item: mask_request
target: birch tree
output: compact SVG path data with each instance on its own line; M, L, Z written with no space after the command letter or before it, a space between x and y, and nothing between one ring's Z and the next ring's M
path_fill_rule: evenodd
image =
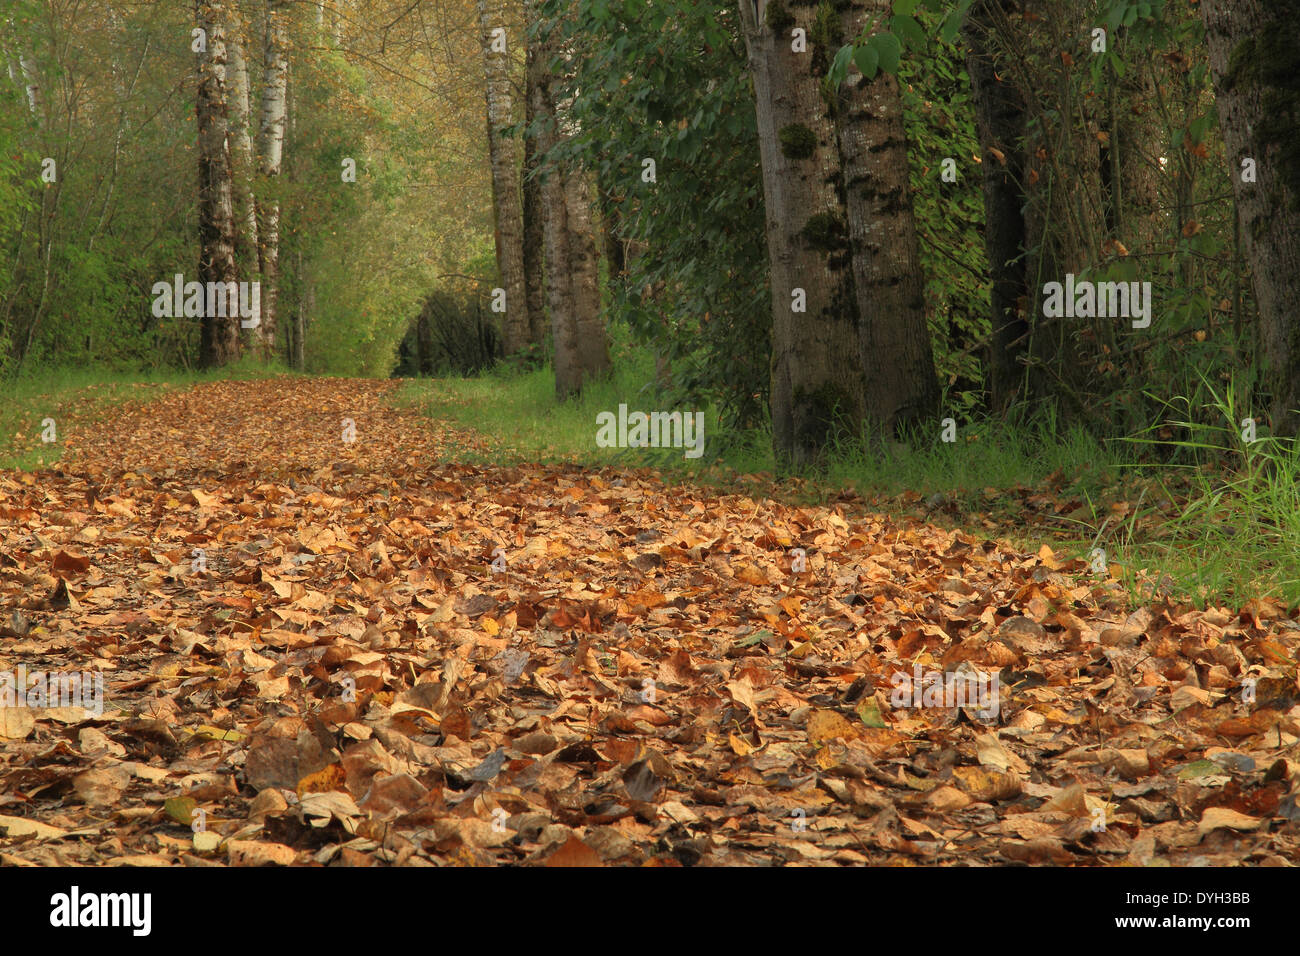
M195 0L196 25L200 31L196 104L199 170L199 282L232 283L221 286L225 300L225 310L213 309L214 301L207 301L201 328L201 363L206 366L222 366L238 357L239 300L233 284L239 280L234 250L235 232L228 122L226 81L225 10L222 0ZM223 310L226 315L212 314Z
M504 350L507 355L515 354L527 346L529 339L529 320L523 257L523 223L516 141L502 132L513 123L512 71L501 0L477 0L483 50L488 144L492 179L497 264L505 294L505 312L502 318Z
M256 170L252 135L250 81L244 43L246 22L240 13L237 3L232 3L229 16L230 24L227 37L230 116L230 134L236 231L236 258L245 275L257 270L257 218L254 198L253 179Z
M288 73L286 23L288 8L287 0L267 0L263 37L264 63L260 122L257 141L260 182L256 198L259 271L261 278L261 321L257 331L260 357L267 362L275 355L277 339L277 308L280 272L280 253L279 244L281 207L274 182L280 175L287 116L287 85Z

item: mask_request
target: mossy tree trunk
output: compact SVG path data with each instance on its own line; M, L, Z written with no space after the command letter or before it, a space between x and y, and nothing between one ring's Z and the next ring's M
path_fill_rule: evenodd
M1203 0L1201 6L1206 29L1218 111L1236 203L1243 254L1251 267L1267 376L1272 400L1271 415L1274 434L1289 436L1300 434L1300 254L1300 86L1300 45L1295 36L1300 17L1300 0Z
M839 88L835 116L858 312L858 341L864 377L866 418L876 432L891 435L900 427L933 417L938 410L940 396L926 314L923 275L910 186L907 147L899 86L896 77L880 71L870 80L853 70ZM892 0L823 0L817 16L817 32L812 35L814 60L833 55L843 43L856 37L868 23L882 22L890 15Z
M827 50L814 57L811 38L818 5L780 0L738 0L754 87L765 202L772 294L771 408L774 450L782 464L798 466L815 461L841 428L854 436L860 433L864 411L863 373L858 348L858 310L847 221L831 103L825 83ZM795 51L792 31L801 27L809 38L808 50Z

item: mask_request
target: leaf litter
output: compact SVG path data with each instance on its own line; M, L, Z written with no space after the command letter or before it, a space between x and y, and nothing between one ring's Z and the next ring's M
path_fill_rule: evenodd
M34 473L0 471L0 675L100 674L102 707L31 696L0 709L0 862L18 865L998 865L1288 865L1297 859L1300 718L1295 613L1266 601L1235 609L1132 603L1115 581L1079 561L848 506L795 506L761 496L665 485L649 470L555 466L483 468L440 461L440 449L473 447L476 439L387 404L392 382L333 379L211 383L122 410L115 420L71 435L58 467ZM943 691L996 676L994 708Z

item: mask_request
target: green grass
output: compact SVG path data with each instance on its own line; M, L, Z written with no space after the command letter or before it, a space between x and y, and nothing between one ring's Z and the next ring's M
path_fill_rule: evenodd
M16 379L0 380L0 468L30 471L48 467L60 459L63 449L61 437L71 425L92 423L104 419L113 408L126 402L152 399L162 391L188 387L201 382L223 379L248 379L287 374L283 368L262 365L252 360L245 360L217 371L191 372L176 370L119 371L91 368L65 368L35 369ZM56 441L49 443L42 441L45 420L53 418Z
M1220 602L1236 607L1256 598L1278 598L1289 607L1300 605L1300 442L1261 435L1248 442L1244 433L1238 399L1230 385L1220 393L1206 382L1209 400L1195 416L1186 398L1166 403L1170 414L1162 428L1176 437L1164 438L1156 428L1130 439L1136 445L1160 449L1169 459L1157 472L1159 490L1165 499L1180 502L1143 536L1126 533L1119 550L1131 589L1145 592L1168 590L1202 604ZM1143 569L1151 573L1144 582L1134 572Z
M553 371L548 367L522 372L498 369L476 378L439 378L406 381L395 401L477 433L487 440L488 453L463 446L446 447L446 458L478 464L575 463L591 466L654 467L679 476L698 475L710 466L710 447L718 436L718 416L715 408L667 404L655 387L653 361L645 356L623 351L615 342L615 373L609 378L589 384L578 398L561 403L556 400ZM628 405L628 411L698 411L704 413L705 456L688 460L680 448L603 448L597 445L597 416L604 411L617 414L620 403Z
M405 381L396 402L475 433L485 441L478 450L454 442L445 448L446 459L478 464L574 463L588 466L655 467L668 482L693 481L734 490L738 483L799 503L821 503L854 491L882 510L918 510L936 521L956 525L990 517L1002 536L1013 537L1023 515L1019 501L989 495L988 489L1033 489L1055 482L1061 495L1079 499L1083 513L1062 522L1051 538L1083 552L1122 478L1119 456L1076 428L1060 436L1051 422L1032 430L992 421L959 431L956 443L943 443L938 433L874 452L849 441L836 448L821 471L792 478L779 477L767 430L722 434L716 409L705 408L705 455L690 461L677 449L607 449L596 446L596 415L626 402L630 410L671 410L678 407L656 391L652 359L629 345L616 349L615 375L588 387L579 399L561 403L555 399L553 373L550 367L524 372L499 369L477 378L442 378ZM936 494L944 500L939 513L927 500ZM1043 539L1016 541L1037 550Z

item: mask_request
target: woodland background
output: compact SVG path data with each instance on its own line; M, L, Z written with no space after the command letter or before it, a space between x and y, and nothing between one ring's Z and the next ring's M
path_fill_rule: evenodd
M85 380L189 373L442 376L409 392L422 407L509 437L521 454L595 456L593 412L618 407L708 409L708 467L814 476L831 488L893 493L928 513L987 514L995 497L1022 520L1035 493L1052 531L1162 562L1194 593L1299 592L1295 436L1300 405L1300 102L1296 4L1279 0L831 0L714 5L671 0L200 0L196 3L3 0L0 16L0 370L13 397L2 424L21 446L34 410L69 368ZM1051 319L1042 315L1042 286L1071 274L1090 281L1151 281L1155 308L1147 330L1113 318ZM179 273L188 279L262 282L262 325L153 316L153 284ZM803 289L807 312L791 311L793 289Z

